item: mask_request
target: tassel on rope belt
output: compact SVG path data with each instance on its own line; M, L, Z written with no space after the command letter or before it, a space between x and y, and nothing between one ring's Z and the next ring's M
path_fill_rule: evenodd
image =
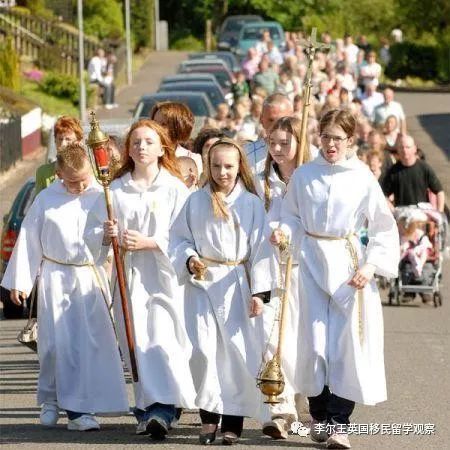
M356 237L356 233L350 233L343 237L335 236L323 235L310 232L306 231L306 234L311 237L320 240L346 240L346 247L350 255L352 262L352 267L355 273L359 270L359 266L358 255L356 247L352 241L351 237ZM357 292L358 317L358 321L359 337L360 343L362 346L364 339L364 333L362 316L363 298L363 289L358 289Z
M117 339L117 334L115 328L114 322L111 314L111 310L112 304L110 305L107 299L107 296L105 291L103 285L100 275L97 268L94 263L90 262L82 263L68 263L54 259L45 255L43 255L42 259L50 262L64 266L81 267L90 267L94 273L97 284L100 289L104 301L107 308L114 332Z

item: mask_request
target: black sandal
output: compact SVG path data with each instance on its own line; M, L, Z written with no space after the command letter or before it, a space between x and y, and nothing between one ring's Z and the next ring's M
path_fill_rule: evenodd
M199 436L199 441L201 445L208 445L212 444L215 440L218 427L218 425L216 424L204 424L201 426L206 425L215 425L215 429L213 432L203 433L201 432Z

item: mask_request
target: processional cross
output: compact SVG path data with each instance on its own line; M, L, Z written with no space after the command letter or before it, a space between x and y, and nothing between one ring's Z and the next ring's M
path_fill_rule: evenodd
M303 160L303 157L306 144L306 132L309 113L311 89L312 87L312 66L316 52L330 49L330 44L321 43L316 40L317 28L313 28L309 39L300 41L299 43L304 46L308 57L308 66L304 84L303 97L302 120L300 150L297 155L297 166L301 164Z

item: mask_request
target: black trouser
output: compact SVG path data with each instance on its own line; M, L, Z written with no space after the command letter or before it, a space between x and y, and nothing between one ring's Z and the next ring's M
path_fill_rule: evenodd
M244 417L240 416L226 415L222 415L221 431L222 433L229 432L235 433L240 438L243 428ZM200 409L200 416L202 424L219 424L221 415L216 413L205 411L207 410Z
M309 408L311 416L318 421L326 421L331 424L333 423L338 424L350 424L349 419L355 407L355 402L340 397L330 392L328 386L325 386L321 394L315 397L308 397L309 401Z

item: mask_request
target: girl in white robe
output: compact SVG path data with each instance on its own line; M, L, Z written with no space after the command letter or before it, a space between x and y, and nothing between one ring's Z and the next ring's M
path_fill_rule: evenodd
M262 317L263 301L273 286L270 274L273 267L271 249L266 238L264 206L254 193L253 181L242 148L230 139L223 138L211 145L207 160L208 184L202 189L192 194L175 222L170 235L170 252L179 280L185 283L185 313L187 330L193 344L193 349L190 363L197 391L196 404L200 409L202 424L200 442L206 445L214 441L219 421L222 415L223 444L233 444L242 432L244 416L256 417L261 414L262 398L255 384L260 366L263 343ZM203 279L201 272L207 269Z
M331 110L320 121L320 134L323 148L319 157L295 171L282 204L281 229L274 232L270 240L277 246L283 233L288 237L300 235L299 267L300 333L301 356L296 374L301 392L309 396L310 412L313 418L311 439L321 442L327 441L328 448L350 448L346 428L356 402L371 405L386 400L383 346L383 323L381 302L373 276L375 272L386 277L397 277L399 254L399 243L397 227L378 183L367 167L349 152L353 139L356 122L353 116L346 110ZM369 242L364 249L355 234L367 221ZM334 426L339 425L337 434ZM331 427L325 428L327 422Z
M300 150L301 126L301 120L294 117L285 117L278 120L273 126L268 137L268 154L263 173L255 177L255 185L259 196L264 202L268 220L271 231L278 228L280 217L282 200L285 194L290 179L297 165L297 156ZM297 344L300 317L298 291L298 260L294 258L287 308L285 330L285 350L282 354L282 367L285 384L283 393L278 396L280 403L270 405L272 420L263 424L263 433L275 439L287 439L292 422L299 419L301 414L305 414L305 399L301 395L295 380L295 376L298 359L301 355ZM264 306L264 324L265 340L268 344L267 351L264 356L266 360L270 360L277 350L278 338L278 318L280 312L279 291L273 291L270 302ZM279 257L279 284L283 283L286 266L286 260ZM302 159L301 164L307 163L310 159L309 145L307 141Z
M100 186L94 181L88 159L83 148L76 144L59 150L57 158L57 173L60 178L37 196L23 222L19 236L1 285L12 290L12 299L18 301L18 290L25 299L32 289L36 276L40 272L38 286L38 354L40 366L37 399L38 405L42 405L41 423L48 426L55 425L58 420L58 409L66 410L69 417L68 429L75 430L99 429L99 425L93 417L93 413L128 412L128 404L124 377L119 352L109 311L110 299L107 278L102 268L93 266L93 259L83 239L88 212L102 195Z
M124 251L124 263L130 312L132 319L137 367L139 380L133 384L136 404L136 416L138 420L137 434L150 434L153 439L164 439L175 416L175 407L194 408L195 392L187 358L191 347L185 330L183 314L183 290L178 283L167 253L169 228L190 193L181 180L173 149L164 129L152 120L144 119L133 124L127 136L125 144L125 163L110 187L113 201L114 221L108 221L104 202L99 201L90 213L87 242L96 258L104 258L109 249L111 237L118 236L120 245ZM129 367L129 356L119 290L114 272L112 278L114 308L121 350Z

